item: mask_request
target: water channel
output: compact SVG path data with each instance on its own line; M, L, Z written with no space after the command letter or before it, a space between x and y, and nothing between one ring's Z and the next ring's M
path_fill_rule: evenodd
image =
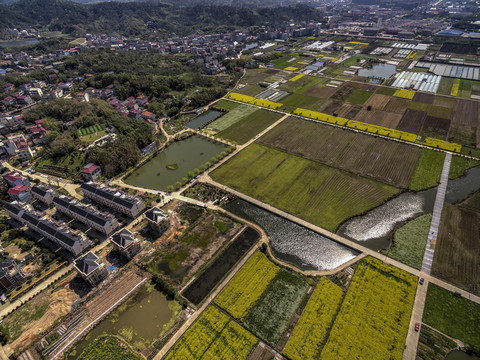
M337 232L341 236L348 238L374 250L386 248L389 246L391 232L401 223L422 213L432 213L437 191L436 187L425 191L416 193L410 192L405 192L381 206L368 212L364 215L353 218L343 224ZM449 180L445 202L452 204L462 201L474 192L480 189L480 167L475 167L467 171L465 176L453 180Z
M304 270L328 270L333 269L352 259L358 255L356 251L295 223L252 204L244 200L238 199L225 206L225 209L237 215L255 223L262 227L269 236L274 255L279 259L290 263Z
M140 344L145 344L145 347L149 346L151 341L156 338L161 334L163 327L175 315L169 306L169 304L164 295L158 291L143 286L140 291L135 294L95 327L81 340L75 344L74 350L65 358L71 360L75 360L91 342L99 336L105 333L109 334L120 335L131 345ZM132 339L127 339L130 335Z
M480 357L474 355L470 355L462 351L456 350L454 350L447 354L447 355L445 358L445 360L480 360Z
M358 70L358 74L359 76L376 78L385 80L390 78L393 75L397 73L396 68L396 66L390 64L386 64L380 63L381 64L376 64L371 67L373 68L365 69L360 69Z
M187 139L175 142L160 152L148 162L136 169L128 177L124 179L125 183L136 186L146 188L165 191L169 185L173 185L187 176L188 172L192 171L205 163L225 150L227 146L224 144L195 134ZM169 164L177 168L172 170L166 168Z

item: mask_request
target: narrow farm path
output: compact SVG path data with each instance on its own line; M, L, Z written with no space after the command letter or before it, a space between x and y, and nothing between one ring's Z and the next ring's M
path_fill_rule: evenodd
M433 211L433 215L431 225L429 231L428 239L421 268L424 273L430 274L433 261L434 252L436 244L439 226L448 183L448 178L453 154L447 153L445 159L440 181L437 192Z

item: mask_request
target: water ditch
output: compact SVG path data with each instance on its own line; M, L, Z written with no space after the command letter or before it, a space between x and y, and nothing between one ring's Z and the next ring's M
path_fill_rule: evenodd
M278 259L292 264L303 270L331 270L349 261L357 256L358 252L320 234L241 199L237 199L223 207L228 211L234 214L257 224L262 227L270 238L270 243L273 253Z
M389 246L392 232L400 224L420 214L433 212L434 203L437 191L437 187L417 193L411 192L406 192L391 200L383 205L368 212L364 215L355 217L342 224L337 232L338 235L352 240L368 248L375 250L385 249ZM452 204L462 201L474 192L480 189L480 167L476 167L471 169L467 170L466 175L453 180L449 180L445 202Z

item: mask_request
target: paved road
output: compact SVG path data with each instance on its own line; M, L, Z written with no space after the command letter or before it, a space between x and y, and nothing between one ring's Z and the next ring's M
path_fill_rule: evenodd
M429 231L428 239L423 260L422 267L422 272L430 274L433 261L434 252L439 228L441 216L448 184L448 179L452 158L452 154L447 153L445 157L444 165L442 171L440 182L437 192L433 211L433 215L431 225Z

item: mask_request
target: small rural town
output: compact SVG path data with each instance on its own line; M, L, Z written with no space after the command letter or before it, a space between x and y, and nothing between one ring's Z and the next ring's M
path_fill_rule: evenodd
M0 359L39 360L175 360L179 359L292 360L476 360L480 359L480 14L477 0L244 1L236 4L222 0L136 1L0 0Z

